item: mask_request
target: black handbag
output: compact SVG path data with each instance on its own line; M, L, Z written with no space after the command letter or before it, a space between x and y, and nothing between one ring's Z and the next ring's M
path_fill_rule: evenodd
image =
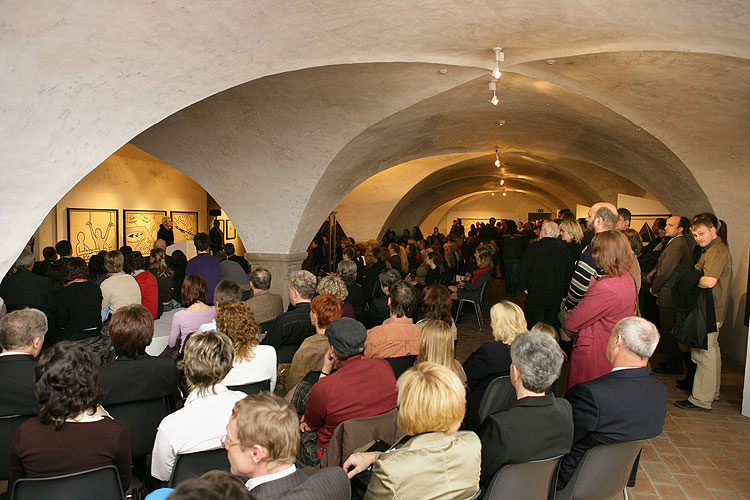
M678 311L675 324L675 336L678 342L692 348L707 350L708 342L707 335L716 331L716 324L715 313L713 305L713 298L711 289L701 289L695 302L693 308L688 311Z

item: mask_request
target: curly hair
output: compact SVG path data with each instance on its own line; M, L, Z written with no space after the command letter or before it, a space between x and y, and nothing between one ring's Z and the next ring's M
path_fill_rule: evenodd
M335 276L326 276L321 278L317 285L316 290L317 294L329 294L334 296L343 301L348 297L348 290L342 278Z
M98 381L98 367L91 352L78 342L63 341L55 344L40 355L35 368L34 390L39 404L38 417L43 424L54 424L55 429L60 429L66 419L80 415L83 411L95 412L98 404L103 400L103 394Z
M236 359L241 360L248 361L254 358L254 349L259 344L258 337L260 330L253 312L247 304L243 302L229 302L218 307L215 316L217 330L227 335L233 343Z

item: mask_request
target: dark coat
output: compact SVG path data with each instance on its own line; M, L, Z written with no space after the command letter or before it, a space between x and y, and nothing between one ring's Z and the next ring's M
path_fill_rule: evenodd
M470 395L476 408L479 408L482 397L489 383L496 378L502 376L509 375L511 361L510 354L510 347L502 342L496 341L490 341L481 346L467 358L463 365L470 391Z
M566 393L565 398L570 402L573 411L574 433L573 445L569 454L563 457L558 476L558 489L564 488L579 462L587 450L599 444L640 440L654 438L662 433L666 413L667 399L666 389L661 382L649 374L647 369L643 367L614 371L593 380L575 385Z
M178 395L178 386L179 374L174 360L168 357L155 357L147 355L142 355L134 359L121 356L114 361L103 365L99 367L99 383L105 395L103 405L130 402L169 397L176 403Z
M530 245L523 256L519 278L519 289L528 291L527 302L539 307L550 308L557 308L566 293L572 272L570 265L570 253L564 244L555 238L546 237Z
M272 481L261 484L251 490L253 497L262 500L283 498L287 500L316 500L324 498L330 500L350 500L351 488L346 474L341 467L326 467L310 475L299 470L288 476Z
M31 354L14 354L0 357L0 385L2 389L0 393L0 416L17 415L36 415L37 402L34 391L34 375L35 359Z
M542 397L526 397L516 401L508 408L487 417L481 426L478 434L482 443L482 463L480 484L487 485L497 471L505 464L520 463L550 458L569 453L573 440L573 417L570 403L564 399L556 399L553 393Z

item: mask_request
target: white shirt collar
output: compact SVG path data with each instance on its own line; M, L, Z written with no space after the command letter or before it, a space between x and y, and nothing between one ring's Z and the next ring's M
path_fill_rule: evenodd
M622 370L632 369L643 368L641 367L622 366L618 367L613 367L611 370L611 372L621 371Z
M184 405L185 406L199 399L205 399L221 393L229 391L229 389L223 384L219 383L205 391L202 395L198 395L198 390L191 391L189 395L186 399Z
M30 353L19 351L4 351L0 353L0 356L17 355L31 355Z
M261 476L255 478L251 478L245 483L247 488L249 491L253 489L261 484L277 480L290 475L296 472L296 468L294 464L292 464L287 468L274 473Z

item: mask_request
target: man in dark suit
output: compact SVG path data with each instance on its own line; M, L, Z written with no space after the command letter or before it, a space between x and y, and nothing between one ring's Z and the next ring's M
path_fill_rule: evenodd
M554 338L547 334L539 332L526 332L517 336L511 347L511 359L510 380L516 392L517 400L509 407L491 415L483 422L478 433L482 444L481 486L486 486L495 474L503 465L552 458L569 452L573 439L573 420L571 406L565 399L556 399L554 394L545 394L559 376L563 361L563 353Z
M572 406L574 426L574 442L570 452L563 458L558 477L558 489L562 489L567 483L585 452L598 444L633 441L654 438L662 433L666 413L667 397L666 390L662 383L648 373L647 364L659 341L659 334L655 325L641 317L627 317L616 324L609 339L606 354L612 369L610 373L588 382L580 383L572 387L565 396Z
M35 415L37 404L34 391L34 375L35 359L41 350L47 328L47 318L41 311L34 309L24 309L9 313L0 320L0 347L4 350L0 354L0 385L3 389L0 393L0 415Z
M528 247L522 258L518 282L521 290L525 293L527 298L523 308L528 328L532 328L537 321L542 320L554 326L559 328L558 314L561 300L565 295L571 277L570 258L570 253L565 244L558 240L559 230L557 222L546 220L542 225L540 232L540 239Z
M222 442L226 450L232 474L250 478L245 485L258 500L283 498L287 500L313 500L324 498L331 500L349 500L351 492L348 478L342 467L323 468L311 475L296 469L294 463L300 440L299 423L294 407L284 399L269 393L251 395L236 403L227 427L227 434Z
M34 262L33 254L26 248L18 258L14 265L15 272L6 276L0 283L0 297L2 297L9 312L29 307L39 309L48 316L48 326L53 327L52 314L53 308L53 293L49 278L32 273Z
M40 276L46 276L48 270L50 266L52 266L58 257L54 247L48 246L44 248L42 253L44 258L43 261L35 262L31 272Z
M682 374L683 358L673 331L675 325L677 310L672 298L671 289L683 272L691 269L691 256L685 236L685 233L690 231L690 222L686 217L673 216L666 220L665 238L669 239L664 249L658 258L658 263L652 274L652 281L651 292L657 297L656 302L659 307L659 313L665 357L664 365L655 369L655 373ZM689 363L689 354L686 359Z

